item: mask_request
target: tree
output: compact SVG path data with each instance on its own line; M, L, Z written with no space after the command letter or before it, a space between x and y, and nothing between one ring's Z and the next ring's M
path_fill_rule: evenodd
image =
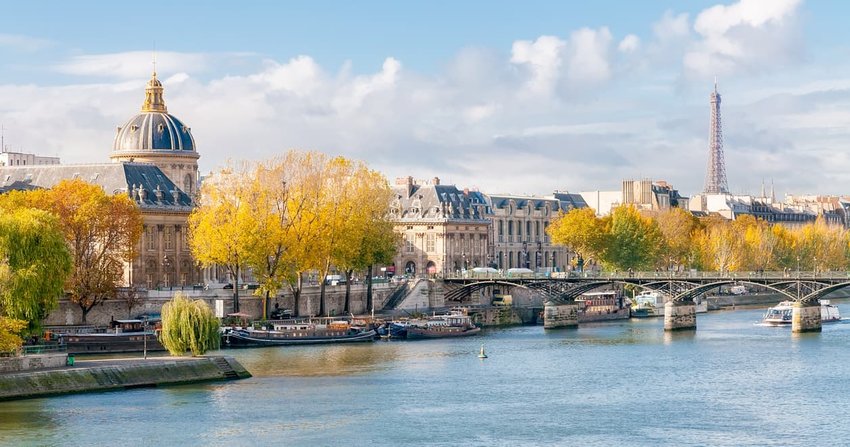
M625 270L632 269L637 270L649 267L655 263L662 244L663 238L655 221L650 218L641 215L637 208L631 205L622 205L612 210L610 218L609 240L606 244L607 248L604 253L603 261L608 265L619 270Z
M604 223L598 218L592 208L575 208L566 213L562 212L554 219L546 230L554 244L566 246L586 260L593 259L600 259L604 253L608 237Z
M0 354L17 352L23 344L23 339L22 335L27 327L27 321L0 316Z
M145 301L145 295L141 294L139 288L131 284L126 288L120 291L118 294L119 299L123 301L126 306L128 311L127 316L129 318L131 318L132 309L141 304Z
M678 207L674 207L667 210L662 211L656 214L655 218L657 225L662 237L662 243L659 252L663 259L663 265L666 269L678 265L687 265L691 248L693 243L692 238L694 232L699 226L698 220L688 211Z
M332 247L331 256L332 263L346 274L346 288L343 312L350 313L350 294L351 276L354 270L367 270L367 309L371 309L371 268L375 263L391 263L397 246L397 240L393 228L393 224L389 219L389 206L392 196L392 192L385 177L377 171L369 170L364 164L355 164L354 171L347 179L347 189L351 205L345 212L349 215L341 224L340 232L341 236Z
M182 356L189 350L193 356L199 356L210 350L218 349L220 343L219 322L208 305L202 299L192 301L181 292L177 292L171 300L162 306L162 330L160 336L160 341L170 354L176 356Z
M135 259L135 250L142 233L142 217L138 206L125 194L107 195L101 187L79 180L63 180L51 189L30 191L25 194L30 206L46 210L56 215L73 261L73 272L65 284L70 300L82 309L82 324L86 323L88 312L95 306L116 295L117 287L123 282L124 264Z
M817 271L826 270L844 270L847 266L847 257L848 243L847 232L839 227L830 227L821 216L816 221L805 225L795 232L797 244L795 248L796 255L799 259L801 268L805 270Z
M250 173L245 164L237 167L226 167L204 182L200 193L199 206L189 215L189 246L195 260L205 267L224 266L234 281L232 305L233 312L239 312L239 277L252 249L252 245L258 238L250 205L246 200L245 190L250 179Z
M11 209L0 207L0 315L13 319L25 321L31 329L36 328L49 311L57 306L58 299L63 293L63 287L71 271L71 257L56 218L48 212L29 208Z
M699 247L700 261L701 268L718 271L722 273L737 270L740 264L740 259L742 239L730 222L725 219L719 218L709 218L704 221L705 228L699 232L695 239Z

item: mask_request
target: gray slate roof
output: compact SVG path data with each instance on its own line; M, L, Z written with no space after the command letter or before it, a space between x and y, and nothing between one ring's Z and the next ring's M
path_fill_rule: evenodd
M453 185L412 185L409 191L407 185L398 185L393 188L396 196L391 203L391 213L394 213L397 219L421 219L462 220L466 221L475 220L487 220L485 216L489 213L489 206L485 196L477 191L469 191L465 193Z
M143 209L157 209L190 210L193 205L191 197L181 190L155 165L146 163L122 162L116 163L81 165L56 165L0 167L0 193L3 189L42 188L49 188L57 184L62 180L77 178L101 186L107 194L128 194Z

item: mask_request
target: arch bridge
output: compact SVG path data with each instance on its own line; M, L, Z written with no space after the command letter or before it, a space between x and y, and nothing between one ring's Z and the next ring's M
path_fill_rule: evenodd
M445 299L460 301L474 292L488 287L499 286L522 287L542 294L545 298L544 315L544 328L569 327L578 326L578 307L575 302L576 298L595 289L617 285L631 285L668 294L672 299L665 305L664 318L664 330L688 330L696 328L696 316L694 299L712 289L727 285L751 285L774 291L794 302L791 322L792 332L819 332L821 328L821 310L818 300L832 292L850 286L850 272L688 272L683 274L654 272L592 273L587 272L546 275L527 274L516 276L486 275L477 276L473 275L445 278Z
M524 288L542 294L546 301L556 304L574 303L576 298L595 289L617 285L632 285L670 295L674 304L692 303L695 298L713 289L729 285L749 285L771 290L784 296L789 300L799 302L804 305L816 305L817 301L832 292L850 286L850 272L689 272L685 273L645 272L569 273L507 275L493 274L471 274L444 278L446 301L461 301L478 291L495 286Z

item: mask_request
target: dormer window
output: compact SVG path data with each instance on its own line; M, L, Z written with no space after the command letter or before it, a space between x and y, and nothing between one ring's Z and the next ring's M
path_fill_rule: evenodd
M157 128L159 133L163 133L164 129L164 125L161 123L160 123Z
M138 130L138 126L136 125L131 125L130 129L132 133L133 132L136 132Z

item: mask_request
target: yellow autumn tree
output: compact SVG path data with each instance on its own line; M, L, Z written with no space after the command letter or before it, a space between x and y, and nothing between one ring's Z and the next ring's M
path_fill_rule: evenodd
M189 246L195 260L204 267L225 267L233 281L233 289L232 306L233 312L239 312L239 284L240 276L252 249L252 245L257 239L255 220L252 215L246 192L250 185L250 172L246 164L225 167L205 180L200 191L199 206L189 215Z
M659 212L654 216L663 240L659 251L662 267L671 268L688 264L689 256L693 242L693 232L699 228L699 220L685 209L675 207Z
M802 270L818 271L829 270L847 270L847 257L848 243L847 232L839 226L829 226L821 216L816 221L805 225L795 231L796 243L795 252Z
M347 207L348 218L342 222L341 237L337 238L331 252L332 264L346 275L346 288L343 312L350 313L350 289L352 273L356 270L367 270L368 286L371 286L371 267L377 263L388 263L392 261L397 243L392 223L389 218L389 205L393 194L385 177L377 171L370 170L365 164L354 162L353 171L346 181L349 199L352 206ZM367 290L367 309L371 309L371 291Z
M593 259L600 260L604 253L607 240L607 230L602 220L597 217L595 211L591 208L576 208L566 212L561 212L552 221L546 230L554 244L566 246L579 255L586 261Z
M698 231L695 237L698 247L700 263L703 269L712 270L723 273L738 270L740 263L741 237L729 221L720 217L704 219L704 229Z

